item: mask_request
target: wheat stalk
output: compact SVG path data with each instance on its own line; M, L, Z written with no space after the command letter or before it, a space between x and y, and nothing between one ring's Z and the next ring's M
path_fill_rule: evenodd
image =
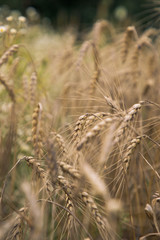
M42 146L43 146L42 141L42 132L41 123L42 107L41 103L38 103L37 107L34 110L32 117L32 136L33 146L37 157L39 158L41 157L43 153Z
M19 50L19 45L15 44L13 45L5 52L4 53L1 57L0 60L0 67L5 63L7 62L9 57L11 56Z

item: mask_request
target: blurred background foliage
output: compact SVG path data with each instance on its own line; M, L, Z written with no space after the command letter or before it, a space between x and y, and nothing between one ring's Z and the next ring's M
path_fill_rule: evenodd
M69 26L77 26L79 30L88 28L98 19L102 18L107 19L118 24L121 23L123 24L131 19L136 21L140 18L144 18L146 14L145 13L146 9L152 5L153 1L151 0L86 0L77 1L75 0L0 0L0 6L8 6L11 10L15 9L20 11L24 15L26 14L26 10L28 7L32 7L37 10L40 15L44 21L48 21L48 23L52 24L56 28ZM148 12L147 9L147 14L153 12Z

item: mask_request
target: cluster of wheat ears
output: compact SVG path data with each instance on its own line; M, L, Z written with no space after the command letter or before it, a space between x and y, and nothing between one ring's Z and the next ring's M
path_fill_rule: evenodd
M7 19L7 27L1 28L0 49L0 191L0 240L29 239L37 240L54 239L92 240L129 239L160 239L160 165L159 161L160 153L160 70L159 65L160 31L151 28L140 34L134 26L129 26L123 33L118 33L111 23L105 20L97 21L90 32L85 35L85 41L80 44L73 33L69 30L61 35L54 33L47 33L46 29L41 26L32 25L27 27L24 18L14 19L10 15Z

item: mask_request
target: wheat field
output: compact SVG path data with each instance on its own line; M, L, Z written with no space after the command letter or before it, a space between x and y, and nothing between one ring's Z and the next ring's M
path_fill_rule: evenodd
M106 20L100 20L95 23L90 31L84 35L82 41L78 41L75 32L69 29L60 34L42 25L29 23L29 19L22 16L10 16L2 18L2 26L0 26L0 140L0 240L15 240L80 240L141 239L160 239L160 165L159 161L160 157L160 56L160 33L158 29L150 28L143 32L138 31L135 26L128 26L124 31L120 31Z

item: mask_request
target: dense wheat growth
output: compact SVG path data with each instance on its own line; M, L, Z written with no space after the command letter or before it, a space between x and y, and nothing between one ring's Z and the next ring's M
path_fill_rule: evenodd
M143 33L137 30L135 26L130 26L120 33L112 24L105 20L97 21L90 32L84 36L83 41L79 42L75 33L70 30L60 34L48 30L46 26L39 26L22 17L7 16L3 18L3 24L0 28L0 172L0 240L19 240L54 240L68 240L153 239L160 239L160 120L160 38L159 31L151 28Z

